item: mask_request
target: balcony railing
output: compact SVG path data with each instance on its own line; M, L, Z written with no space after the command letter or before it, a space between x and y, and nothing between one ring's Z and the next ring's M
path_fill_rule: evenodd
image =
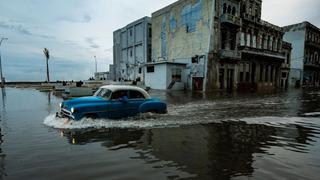
M310 40L306 40L306 45L318 48L319 50L320 48L320 44L312 41Z
M241 25L241 21L240 18L229 14L223 14L220 19L221 23L228 23L234 25L239 26Z
M220 49L220 58L223 59L229 59L240 60L241 58L241 53L237 50L226 50L222 49L221 51Z
M260 20L261 25L266 26L273 29L278 31L283 32L283 28L280 27L272 24L266 21Z
M280 27L270 23L261 19L257 17L252 16L248 14L244 14L243 13L242 18L251 22L256 23L274 30L282 32L284 31L283 28Z
M239 46L239 50L243 53L251 54L259 56L265 56L273 58L281 59L284 60L286 58L285 53L281 52L271 51L271 50L255 48L246 46Z
M281 66L282 69L290 69L290 65L288 64L283 63Z

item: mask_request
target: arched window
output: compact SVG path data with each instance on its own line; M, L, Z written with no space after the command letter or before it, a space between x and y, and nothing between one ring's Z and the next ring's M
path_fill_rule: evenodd
M232 15L235 16L236 12L236 8L234 6L232 9Z
M316 51L314 55L314 60L315 64L318 64L318 53Z
M247 5L243 4L241 12L245 12L246 14L246 6Z
M227 10L228 14L231 14L231 6L229 5Z
M227 6L225 2L223 5L223 14L225 14L227 10Z
M263 33L261 40L261 49L265 49L265 35Z

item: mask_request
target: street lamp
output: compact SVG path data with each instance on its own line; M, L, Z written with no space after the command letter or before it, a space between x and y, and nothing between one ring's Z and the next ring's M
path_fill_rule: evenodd
M0 43L0 68L1 82L1 88L5 87L4 86L4 81L2 69L1 54L1 45L4 40L8 40L8 38L1 38Z

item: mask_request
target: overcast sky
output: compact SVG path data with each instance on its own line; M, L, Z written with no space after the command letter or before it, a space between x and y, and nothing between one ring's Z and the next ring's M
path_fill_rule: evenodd
M150 16L155 11L171 3L175 2L175 0L0 0L0 36L4 36L10 38L1 47L4 74L7 80L45 80L45 63L42 51L44 47L48 48L52 56L50 60L51 74L54 80L87 79L94 74L94 61L93 56L97 55L98 63L98 71L108 71L108 64L112 64L113 31L131 22L144 16ZM320 0L263 0L263 19L280 26L287 25L304 21L309 21L319 27L320 25Z

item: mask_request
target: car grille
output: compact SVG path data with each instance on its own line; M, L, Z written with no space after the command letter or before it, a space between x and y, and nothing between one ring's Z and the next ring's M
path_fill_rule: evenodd
M61 109L60 115L65 118L74 119L74 116L71 115L73 114L69 111L65 109Z

